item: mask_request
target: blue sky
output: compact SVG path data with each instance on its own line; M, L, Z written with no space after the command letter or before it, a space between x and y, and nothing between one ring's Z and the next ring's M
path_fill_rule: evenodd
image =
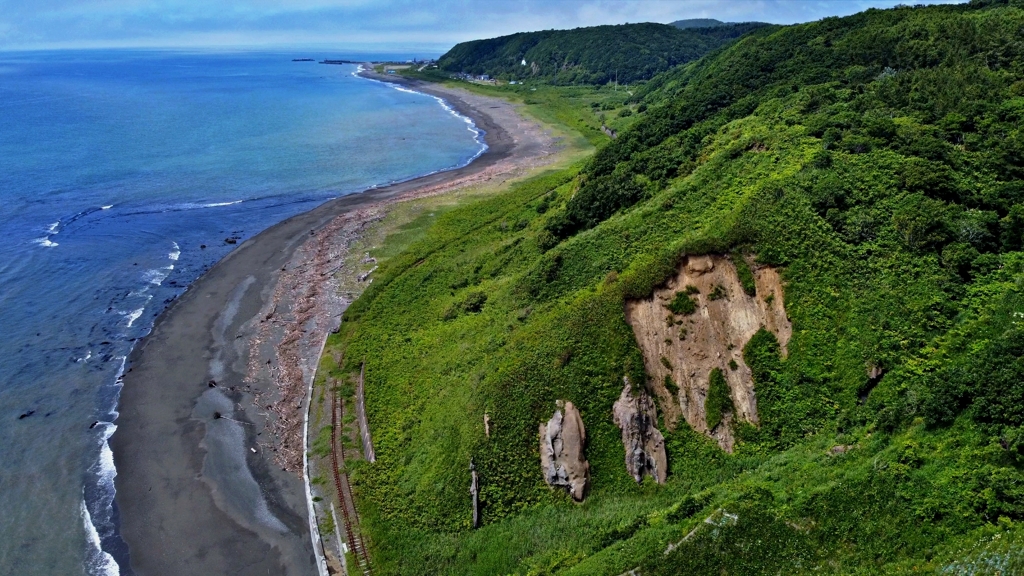
M873 7L884 8L895 6L898 0L403 0L0 0L0 49L90 48L105 47L325 47L353 51L388 51L440 54L459 41L497 36L520 31L638 22L669 22L677 19L708 17L728 21L763 21L783 24L816 20L830 15L847 15ZM902 0L907 3L949 3L957 0Z

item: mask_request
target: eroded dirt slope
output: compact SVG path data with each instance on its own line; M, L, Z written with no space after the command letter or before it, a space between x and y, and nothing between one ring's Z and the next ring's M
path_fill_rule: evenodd
M762 326L776 334L785 355L793 327L785 314L783 288L778 272L767 266L751 265L757 292L751 297L744 292L735 264L726 256L688 256L676 276L649 298L626 302L625 314L643 353L647 372L652 378L649 387L657 397L668 429L675 429L681 416L691 427L716 439L723 449L731 452L734 442L732 422L740 420L758 424L756 393L750 370L742 359L742 348ZM726 412L720 422L709 431L705 406L708 394L710 373L718 367L725 377L734 409ZM691 313L675 313L668 308L680 292L686 293L688 288L694 305ZM672 379L666 385L666 376Z

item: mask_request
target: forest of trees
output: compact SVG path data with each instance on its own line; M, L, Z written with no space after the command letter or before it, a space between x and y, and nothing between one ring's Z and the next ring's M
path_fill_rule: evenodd
M736 39L761 24L744 24L682 29L671 25L643 23L521 33L497 38L465 42L457 45L439 59L438 66L444 71L477 75L485 74L507 80L537 79L560 85L581 84L604 84L617 81L622 85L648 79L677 65L694 60Z

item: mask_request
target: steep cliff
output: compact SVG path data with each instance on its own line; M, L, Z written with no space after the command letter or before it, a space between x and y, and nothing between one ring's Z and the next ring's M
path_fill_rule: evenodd
M750 368L744 363L742 350L753 335L762 327L776 334L784 354L793 329L785 313L783 287L778 272L771 267L757 266L749 269L752 277L745 288L735 263L728 256L708 255L687 257L676 275L649 298L626 302L626 319L632 327L644 356L645 369L652 379L649 385L659 400L668 429L675 429L681 416L693 428L714 438L724 450L732 451L734 440L732 424L739 420L758 424L756 395ZM712 372L719 369L727 382L731 404L717 422L708 422L707 404ZM740 266L750 266L742 259Z

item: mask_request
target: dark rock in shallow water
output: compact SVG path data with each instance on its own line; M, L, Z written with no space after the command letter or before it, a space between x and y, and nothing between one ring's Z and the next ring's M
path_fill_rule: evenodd
M35 413L35 410L29 410L18 417L19 420L29 417Z

